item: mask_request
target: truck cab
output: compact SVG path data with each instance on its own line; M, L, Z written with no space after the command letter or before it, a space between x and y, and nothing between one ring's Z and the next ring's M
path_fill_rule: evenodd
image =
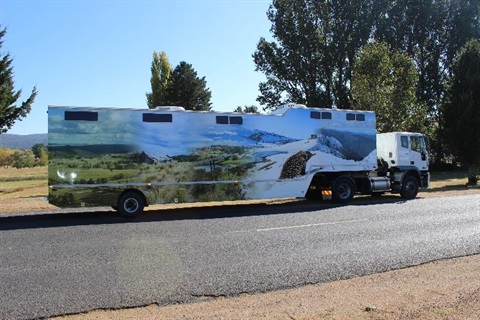
M403 182L406 176L411 175L417 178L420 187L427 188L429 183L428 160L429 162L427 149L428 139L423 135L418 133L402 132L390 132L386 133L377 134L377 156L380 164L379 171L382 170L388 174L393 175L392 180L392 189L400 191Z

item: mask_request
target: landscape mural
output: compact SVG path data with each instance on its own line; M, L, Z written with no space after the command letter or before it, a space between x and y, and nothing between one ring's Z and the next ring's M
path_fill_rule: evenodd
M368 168L375 164L375 119L373 113L366 113L365 121L361 123L350 122L351 128L333 118L327 121L312 119L307 108L288 108L282 114L266 115L181 111L169 112L154 110L99 108L71 108L49 107L49 201L56 206L115 206L119 194L128 187L143 191L150 204L158 203L237 200L255 198L279 198L287 196L303 196L314 173L334 165L345 164ZM145 121L144 113L171 115L159 122ZM78 112L81 116L67 121L66 113ZM360 125L366 130L358 130Z

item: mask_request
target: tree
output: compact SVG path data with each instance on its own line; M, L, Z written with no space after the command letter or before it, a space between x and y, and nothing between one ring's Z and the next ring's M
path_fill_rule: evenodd
M250 105L252 106L244 106L243 108L240 106L237 107L234 111L234 112L243 113L258 113L258 107L254 105Z
M373 0L334 1L328 0L274 0L267 13L268 18L272 23L271 32L276 41L270 42L263 38L258 42L256 51L253 56L257 71L265 73L267 81L259 84L261 94L257 100L268 108L273 108L282 103L289 102L301 103L311 107L328 107L349 108L349 80L355 54L358 50L369 38L372 29L374 12Z
M31 148L35 158L36 162L37 165L42 166L47 165L48 159L48 153L47 149L44 144L37 143L32 146L32 148Z
M419 75L419 81L417 87L417 97L429 105L429 114L436 116L438 112L438 107L445 92L446 77L450 75L454 57L460 48L469 40L480 36L478 14L480 7L480 1L450 0L439 1L435 0L400 0L393 2L385 0L380 2L380 13L374 35L377 40L388 42L392 47L413 58Z
M418 77L416 92L417 98L428 106L428 115L432 122L438 124L435 129L442 126L442 120L439 108L445 95L448 79L451 75L453 61L457 52L471 38L479 39L480 31L478 14L480 10L480 0L474 0L469 1L463 0L424 0L420 1L412 0L400 0L396 1L380 0L378 3L380 12L373 35L376 40L387 42L393 49L398 50L412 58L417 69ZM444 161L445 153L443 145L438 138L433 138L431 146L431 150L436 162ZM439 136L439 132L435 132L435 137Z
M196 71L193 69L192 65L182 61L174 70L170 78L169 77L166 99L167 105L172 105L181 106L188 110L200 110L207 111L211 110L211 92L206 86L206 82L205 77L199 78Z
M16 150L14 151L12 156L13 160L13 162L12 166L18 169L22 168L33 167L35 166L35 160L33 152L31 149L26 149L22 150Z
M14 151L10 149L0 148L0 166L7 168L13 164L13 155Z
M153 92L146 94L147 98L147 102L148 108L153 109L159 106L169 105L166 102L166 98L168 83L168 81L172 73L172 68L168 61L167 54L163 51L159 54L153 51L153 56L152 65L150 69L152 73L152 77L150 79L150 84Z
M391 52L389 46L384 43L374 42L364 46L359 53L355 62L351 84L351 93L354 100L354 108L358 109L376 111L377 127L378 132L401 131L423 131L426 118L426 106L417 100L415 93L417 74L412 59L396 51Z
M2 53L3 39L6 33L6 28L2 29L0 25L0 134L5 133L10 129L17 120L21 120L26 117L29 112L37 94L36 86L33 88L31 93L27 100L23 102L18 106L15 104L22 94L22 90L14 91L13 70L12 64L13 60L8 53L4 54Z
M454 62L452 70L452 77L449 84L445 101L441 109L441 114L443 121L441 129L442 136L451 154L465 166L468 170L468 184L473 185L477 184L478 180L477 175L477 170L480 164L480 42L477 40L470 40L461 50L458 57Z

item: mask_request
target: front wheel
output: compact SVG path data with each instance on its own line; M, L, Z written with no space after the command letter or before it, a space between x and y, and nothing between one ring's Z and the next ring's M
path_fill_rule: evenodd
M419 183L417 179L415 177L411 176L407 176L404 180L402 184L402 186L400 192L401 197L408 200L413 199L417 196L419 189Z
M117 206L117 210L120 214L124 216L131 217L137 216L142 213L145 205L142 195L138 192L133 191L129 191L124 193L119 197Z
M332 197L335 202L340 203L346 203L350 202L353 198L354 194L354 185L352 181L350 179L346 178L339 178L339 179L335 181L332 192Z

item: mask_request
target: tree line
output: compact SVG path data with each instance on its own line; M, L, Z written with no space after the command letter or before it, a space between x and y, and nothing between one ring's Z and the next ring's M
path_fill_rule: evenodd
M19 149L15 150L3 148L0 148L0 166L7 168L8 167L18 168L16 169L31 167L42 166L46 166L48 162L48 152L46 146L42 144L36 144L29 149Z
M359 0L345 1L323 0L273 0L266 15L272 24L271 31L274 41L260 39L253 57L257 70L266 74L266 81L259 84L260 95L257 100L266 109L270 109L282 102L304 103L309 107L373 110L377 114L377 131L417 131L426 133L430 137L432 154L436 162L441 162L451 155L469 169L469 183L475 184L480 163L480 101L475 99L480 89L480 82L473 71L478 69L480 53L478 43L480 36L479 12L480 0L397 0Z

